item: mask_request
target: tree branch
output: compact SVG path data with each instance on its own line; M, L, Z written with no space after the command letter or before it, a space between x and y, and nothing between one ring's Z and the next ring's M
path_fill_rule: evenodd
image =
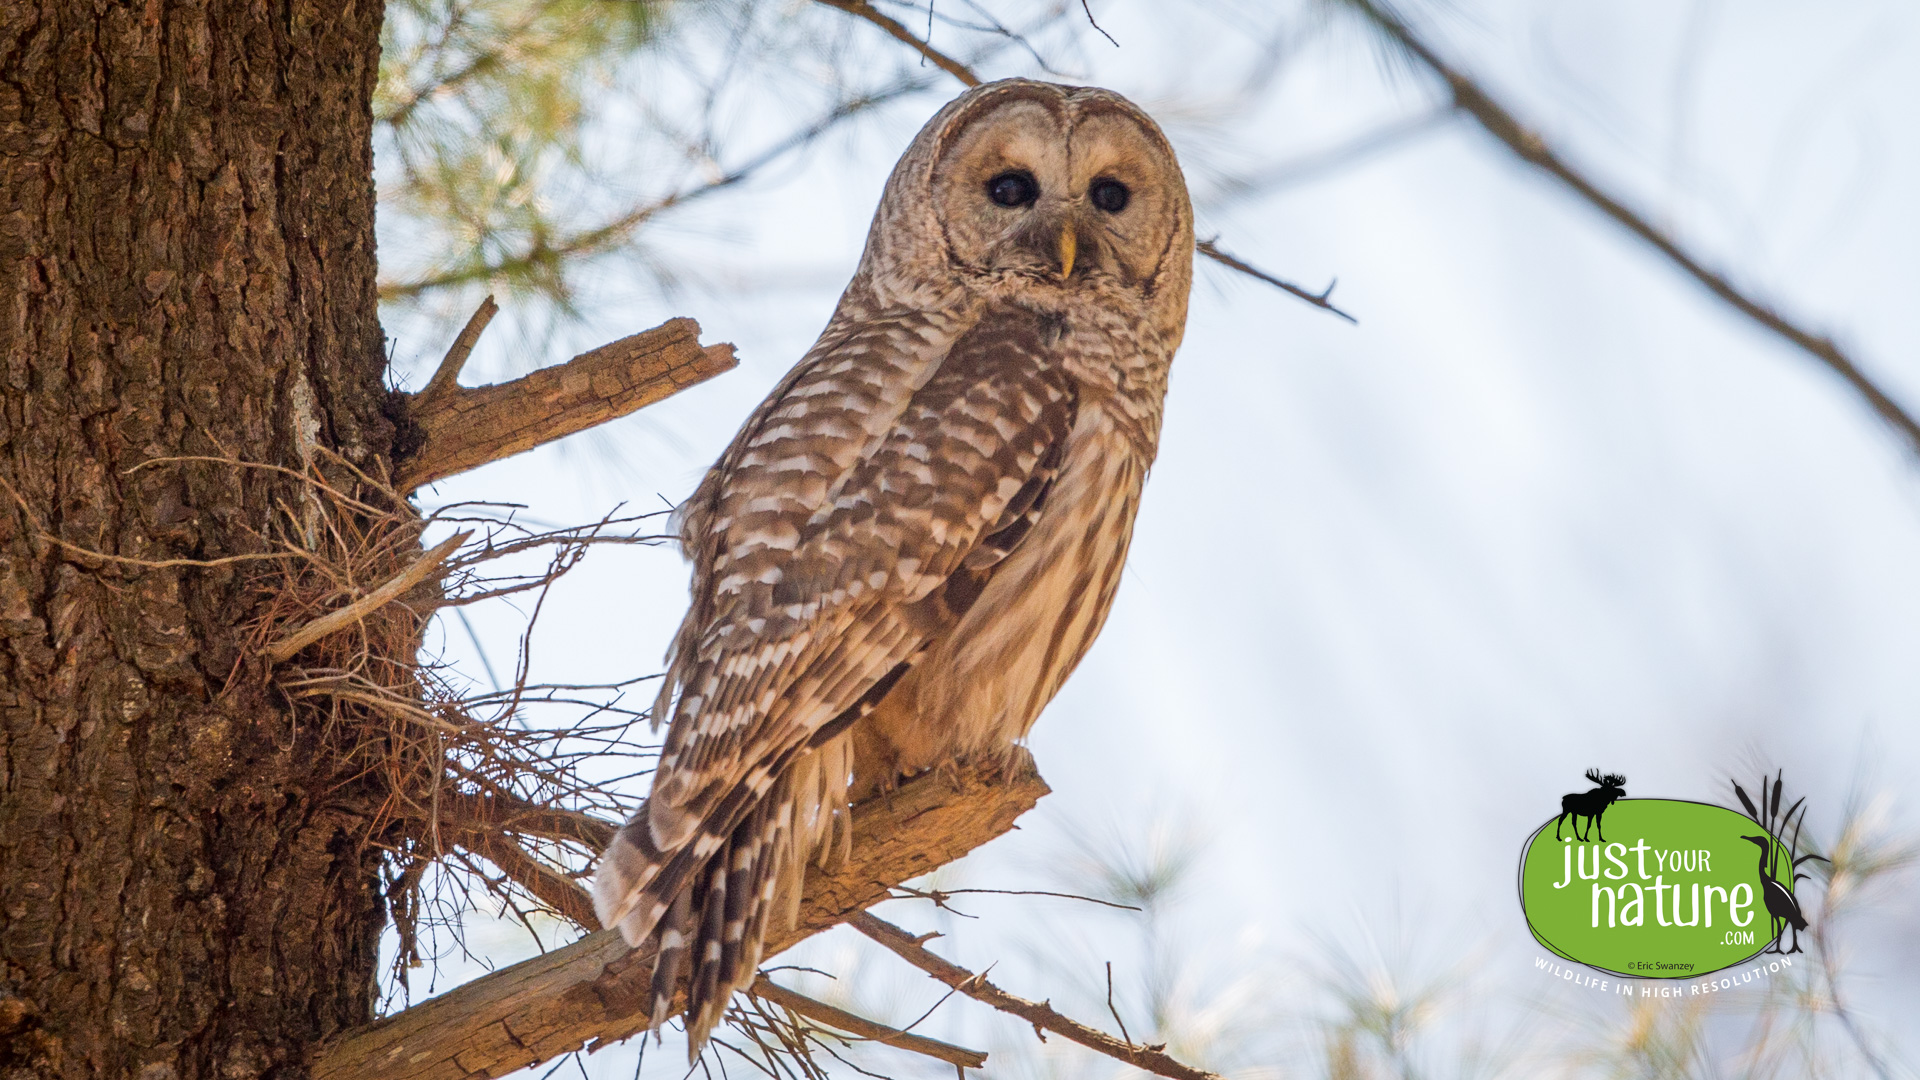
M476 794L443 792L439 797L439 810L443 826L482 828L528 835L548 840L572 842L599 852L611 841L617 827L591 814L528 802L511 795L495 791Z
M1530 130L1470 77L1449 65L1422 39L1379 0L1345 0L1379 30L1447 83L1456 108L1466 113L1517 156L1549 174L1666 257L1673 264L1750 320L1789 342L1835 372L1907 441L1909 450L1920 455L1920 423L1860 369L1832 340L1805 330L1776 312L1769 304L1745 294L1720 273L1710 269L1665 232L1571 166L1536 133Z
M419 393L418 398L427 399L458 388L457 379L484 329L498 312L499 308L492 295L488 295L459 333L428 383Z
M870 1040L938 1059L962 1068L984 1068L988 1055L984 1052L972 1050L890 1027L805 996L780 986L763 974L757 977L750 989L751 993L825 1026Z
M954 990L1029 1022L1038 1030L1049 1030L1111 1058L1173 1080L1224 1080L1217 1074L1188 1066L1165 1054L1164 1044L1136 1045L1121 1040L1062 1015L1045 1002L1036 1003L1005 992L981 976L949 962L924 948L917 937L862 910L847 918L848 924Z
M536 858L512 838L496 830L479 826L450 831L453 842L472 853L482 856L543 904L583 928L591 930L598 924L590 894L573 879Z
M822 4L858 17L872 24L906 45L969 87L979 86L983 82L969 67L937 50L929 43L920 39L902 24L876 9L866 0L817 0Z
M417 449L400 461L395 486L403 492L511 456L628 414L732 368L737 364L732 345L700 346L698 323L678 317L657 328L624 338L580 355L564 364L539 370L511 382L474 389L460 388L455 381L457 366L447 370L459 350L459 341L425 392L411 398L410 413L422 439Z
M1323 309L1357 326L1356 318L1333 304L1329 299L1336 282L1330 282L1326 289L1317 294L1261 270L1218 248L1216 238L1197 242L1196 249L1200 254L1224 266L1278 288L1313 306Z
M460 846L483 857L545 905L589 932L598 924L590 894L576 882L535 857L498 828L471 824L451 830ZM761 973L748 991L822 1025L862 1038L928 1056L964 1068L984 1068L987 1054L890 1027L783 987ZM601 846L610 841L613 829L607 825Z
M266 654L273 663L283 663L314 642L361 619L410 591L438 569L456 549L473 535L473 530L464 530L449 537L423 553L398 575L342 608L324 614L306 623L282 639L267 647Z
M491 974L369 1026L338 1036L315 1051L310 1074L316 1080L454 1080L474 1076L498 1076L587 1046L590 1050L644 1031L652 953L628 949L615 931L601 931L547 954ZM884 899L894 885L925 874L1006 832L1048 789L1023 751L1004 774L990 769L968 768L955 777L928 774L907 782L889 796L872 799L854 808L852 852L848 862L830 871L810 870L796 927L770 931L765 950L771 957Z

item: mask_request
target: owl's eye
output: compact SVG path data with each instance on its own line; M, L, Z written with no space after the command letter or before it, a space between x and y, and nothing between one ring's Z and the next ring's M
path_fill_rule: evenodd
M1003 207L1013 208L1028 205L1037 199L1039 192L1038 184L1031 175L1023 171L1010 171L996 176L987 182L987 194L994 203Z
M1119 213L1127 206L1130 198L1130 192L1126 185L1118 181L1110 179L1096 180L1089 190L1089 198L1095 206L1109 213Z

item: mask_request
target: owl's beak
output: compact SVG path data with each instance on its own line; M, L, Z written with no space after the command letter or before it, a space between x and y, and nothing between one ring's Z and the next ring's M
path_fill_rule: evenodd
M1075 225L1070 220L1062 224L1057 243L1058 260L1060 278L1065 279L1071 277L1077 251L1077 241Z

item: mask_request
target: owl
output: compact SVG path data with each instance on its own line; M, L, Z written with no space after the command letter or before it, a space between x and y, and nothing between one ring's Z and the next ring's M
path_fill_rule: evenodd
M650 797L604 853L593 884L597 915L634 946L657 939L651 1017L656 1029L682 986L690 1053L696 1055L735 990L754 977L769 920L795 918L806 865L843 857L849 838L848 803L943 764L1003 760L1068 677L1103 626L1120 578L1144 481L1156 454L1170 362L1183 334L1195 247L1190 200L1172 146L1145 112L1111 91L1012 79L976 87L942 108L916 137L888 179L857 270L818 341L760 404L678 514L679 539L693 567L690 608L671 646L654 722L670 721Z

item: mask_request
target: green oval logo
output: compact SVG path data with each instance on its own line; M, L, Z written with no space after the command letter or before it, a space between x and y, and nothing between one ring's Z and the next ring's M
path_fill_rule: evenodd
M1724 807L1689 801L1614 797L1601 806L1605 816L1583 822L1571 812L1543 823L1524 848L1519 882L1522 906L1535 939L1560 957L1607 972L1635 978L1686 978L1744 963L1774 944L1784 930L1805 927L1792 900L1794 856L1753 819Z

